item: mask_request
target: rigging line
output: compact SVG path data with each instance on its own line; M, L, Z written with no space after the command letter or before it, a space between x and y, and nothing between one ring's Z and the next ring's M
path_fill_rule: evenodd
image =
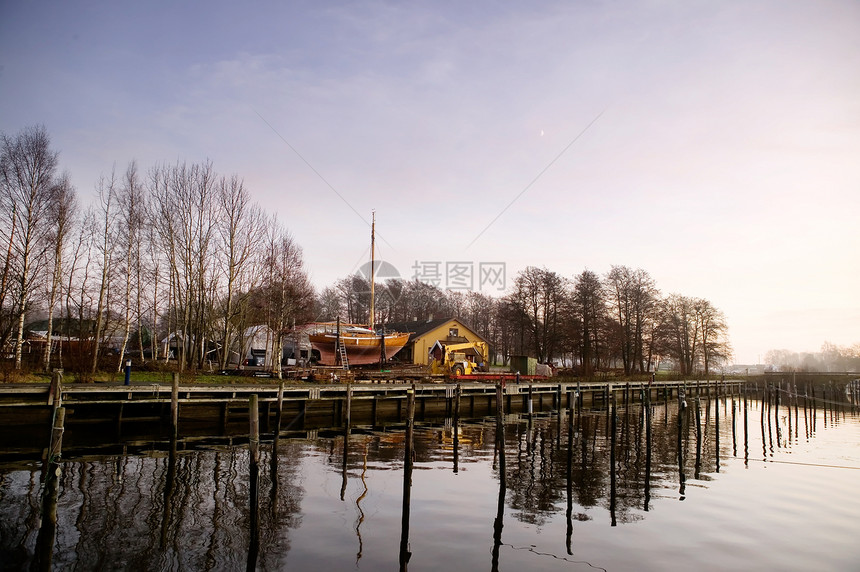
M526 185L482 231L466 246L466 249L470 248L515 202L539 180L543 174L553 166L555 162L563 156L571 146L573 146L603 114L607 111L604 109L573 138L567 146L563 148L559 154L554 158Z
M793 393L783 389L777 389L778 392L784 393L790 397L809 399L817 403L824 403L826 404L843 406L847 405L850 407L856 406L852 403L847 401L837 401L826 399L822 397L814 397L807 395L802 395L798 393Z
M829 468L841 469L860 470L860 467L854 466L845 466L816 463L807 463L795 461L753 459L751 457L750 461L756 461L767 464L771 463L786 464L802 466Z
M337 195L345 205L346 205L364 222L366 226L370 227L371 225L346 199L341 193L337 191L309 161L278 132L273 125L266 120L260 113L254 110L255 113L273 132L279 138L306 164L317 177ZM390 247L391 245L381 234L377 233L377 236Z

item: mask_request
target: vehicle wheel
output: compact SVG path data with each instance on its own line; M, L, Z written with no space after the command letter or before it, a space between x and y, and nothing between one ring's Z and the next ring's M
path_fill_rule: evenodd
M462 365L458 364L457 364L452 367L452 372L453 376L457 377L463 375L464 373L464 369Z

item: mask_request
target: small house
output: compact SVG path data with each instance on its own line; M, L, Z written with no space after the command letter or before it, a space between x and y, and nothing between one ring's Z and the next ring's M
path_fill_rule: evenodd
M408 342L396 357L399 361L415 365L429 366L429 354L436 344L472 343L475 348L466 353L475 354L470 356L478 363L486 362L489 358L489 342L459 318L445 318L433 320L405 322L386 324L384 328L388 331L411 332Z

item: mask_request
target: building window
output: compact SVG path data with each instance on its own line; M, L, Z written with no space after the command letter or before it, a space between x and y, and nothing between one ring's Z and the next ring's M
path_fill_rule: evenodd
M449 337L458 337L459 335L459 333L458 328L449 328Z

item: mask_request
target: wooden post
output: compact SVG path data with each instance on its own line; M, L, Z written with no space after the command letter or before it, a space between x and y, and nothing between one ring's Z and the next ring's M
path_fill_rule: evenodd
M700 408L701 404L699 396L698 398L699 389L697 385L697 396L694 403L695 403L696 433L696 456L694 468L694 478L698 479L700 475L701 463L702 441L701 415Z
M62 385L63 369L53 369L49 390L47 405L51 406L55 409L62 406Z
M49 463L58 460L61 455L62 449L62 441L64 430L64 423L66 411L64 407L59 407L56 411L53 422L50 443L48 451L47 462Z
M179 408L178 399L179 377L179 373L177 372L173 374L173 378L171 398L171 417L172 433L174 437L178 434Z
M749 438L748 415L748 394L746 385L744 385L742 394L743 406L744 443L744 456L745 466L748 466L749 458Z
M280 435L282 421L283 415L283 404L284 386L284 382L280 380L279 384L277 406L277 414L275 432L276 436Z
M528 387L527 408L527 412L530 417L533 412L533 384L529 383ZM501 389L501 387L499 384L498 388Z
M566 547L568 555L573 555L572 543L573 527L573 479L574 421L574 417L575 405L573 399L573 392L568 385L567 392L567 437L566 441L567 445L566 458L566 498L567 502L566 513Z
M351 426L351 412L352 390L351 383L348 382L346 390L345 407L345 415L344 426L348 431Z
M716 472L719 473L720 469L720 398L719 386L717 388L717 400L715 403L715 438L716 460L715 459L716 467Z
M651 494L650 491L651 467L652 463L652 425L651 402L651 394L650 387L646 390L644 403L645 413L646 449L645 493L644 502L644 509L647 513L649 509L649 503Z
M683 447L683 435L684 417L686 413L686 407L685 392L683 388L678 386L678 428L677 437L678 452L679 482L679 493L681 501L685 499L685 483L686 479L684 467L685 463L685 457Z
M247 569L252 570L256 569L256 563L259 550L259 493L258 489L259 485L259 412L258 397L255 393L249 397L249 439L250 469L249 473L250 483L250 539L247 563Z
M453 472L458 474L459 466L459 418L460 410L461 388L460 382L456 384L455 390L453 412L453 436Z
M351 425L351 405L347 404L345 408L347 412L346 419L343 430L342 474L342 484L340 494L340 499L344 501L348 483L348 460ZM351 388L348 384L346 400L350 401Z
M736 423L737 425L736 416L736 402L734 392L731 397L732 411L732 430L733 452L733 456L737 458L737 432Z
M411 554L409 550L409 536L411 501L411 491L413 464L413 451L415 404L415 388L414 383L407 393L407 420L405 432L403 492L399 562L401 571L406 571Z
M503 528L504 504L506 493L506 470L504 413L503 402L501 398L503 390L501 383L496 385L497 404L496 413L496 448L498 457L499 487L496 516L494 520L494 542L492 554L491 570L495 571L499 570L499 562L500 548L502 544L501 537Z
M121 430L122 422L124 407L124 403L120 403L118 407L116 423L116 434L118 438L121 436Z
M62 439L64 428L65 408L58 406L53 417L52 432L47 457L45 461L43 474L44 484L41 511L41 523L37 537L32 566L33 570L52 570L53 550L56 538L57 518L57 506L59 486L59 477L61 473L59 461L62 448Z
M249 428L250 432L249 437L249 447L251 455L251 462L256 465L259 461L259 416L258 397L256 394L252 394L249 398Z
M616 441L617 425L616 404L614 395L612 395L609 412L611 429L610 442L610 506L611 526L617 526L616 517Z

